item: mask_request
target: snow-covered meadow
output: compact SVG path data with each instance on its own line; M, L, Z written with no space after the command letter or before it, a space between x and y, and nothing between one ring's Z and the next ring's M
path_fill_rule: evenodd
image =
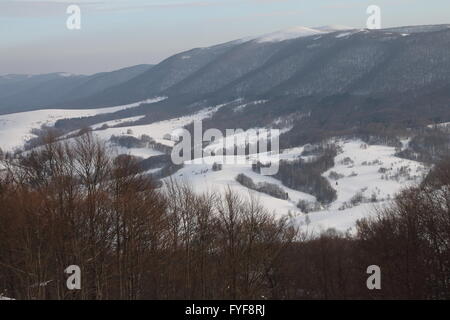
M277 156L269 153L247 156L234 163L225 162L220 170L212 170L212 163L223 163L223 157L211 156L199 164L194 161L186 161L181 169L166 179L174 179L189 184L198 192L224 192L229 188L246 198L252 197L258 199L263 206L278 217L288 217L303 229L315 232L332 228L342 231L354 230L356 220L375 214L375 207L386 205L403 188L420 182L427 170L421 163L395 157L395 148L386 146L368 145L359 140L340 140L332 141L341 148L335 160L335 166L323 174L337 192L337 200L315 212L304 213L296 206L300 200L313 204L317 199L312 195L288 188L272 176L265 176L252 171L252 164L258 161L275 163L281 160L290 161L300 159L308 160L308 156L303 156L304 146L283 150ZM30 130L46 125L50 126L60 119L95 115L103 113L110 113L139 106L142 102L109 108L82 110L41 110L0 116L0 146L3 150L10 151L23 145L26 140L34 137ZM160 144L172 147L176 142L172 138L177 131L190 123L210 117L223 105L203 109L194 114L143 125L132 125L133 121L139 120L144 116L136 116L99 123L92 126L94 135L108 142L113 135L118 136L139 138L145 134ZM237 182L236 178L241 173L252 179L255 184L266 183L276 185L289 195L287 200L279 199L262 192L251 190ZM107 142L109 146L115 154L130 154L144 159L164 154L162 152L148 147L138 148L127 148ZM215 141L204 149L209 153L233 145L235 136ZM161 98L145 101L149 103L160 101ZM153 169L147 172L155 173L158 169ZM109 127L123 124L127 126Z
M0 146L3 151L12 151L16 148L22 147L24 143L35 136L31 131L34 129L38 129L44 126L53 126L57 120L64 119L93 116L106 113L112 113L123 110L136 107L144 103L154 103L160 101L165 98L155 98L130 104L112 107L96 109L44 109L33 111L24 112L2 115L0 115Z
M336 140L336 144L341 147L342 152L335 158L335 166L323 174L337 192L337 200L322 210L305 214L296 206L299 200L315 202L314 196L288 188L275 178L258 174L252 170L252 158L256 159L256 155L248 158L245 164L224 164L221 171L213 171L211 163L216 161L221 163L222 157L205 159L207 163L197 164L192 161L185 163L183 168L171 177L190 184L199 192L225 192L229 187L245 198L253 197L259 200L262 205L278 217L289 216L304 230L319 232L332 227L342 232L354 231L356 220L376 214L376 208L388 204L393 197L404 188L419 183L422 179L427 170L422 164L414 161L402 159L395 156L395 148L375 145L369 146L359 140ZM290 199L284 200L278 199L263 193L248 189L237 182L235 178L239 174L244 174L252 179L256 183L265 182L275 184L288 193ZM269 154L259 155L259 160L275 162L281 160L296 160L300 158L308 159L302 155L303 147L284 150L276 157ZM337 173L338 180L329 177L331 172Z

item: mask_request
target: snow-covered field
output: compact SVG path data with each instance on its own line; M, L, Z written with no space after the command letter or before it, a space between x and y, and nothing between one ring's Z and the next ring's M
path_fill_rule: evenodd
M427 170L421 163L396 157L395 148L391 147L374 145L369 146L358 140L339 141L338 143L344 151L335 158L335 166L323 174L329 181L331 185L337 192L337 200L331 204L328 209L320 212L313 212L308 214L310 224L306 224L307 220L305 215L300 215L298 222L310 230L315 231L324 230L328 228L334 228L341 231L354 231L355 224L358 219L374 215L377 208L387 205L393 197L403 189L421 182ZM355 205L351 203L352 198L356 200L360 194L364 199ZM332 171L343 177L336 180L329 177Z
M42 125L50 126L54 125L57 120L63 119L83 117L93 116L105 113L111 113L130 108L136 107L143 103L154 103L160 101L165 98L156 98L130 104L112 107L97 109L47 109L25 112L4 115L0 115L0 148L4 151L12 151L16 148L22 147L24 143L35 136L31 131L33 129L39 129Z
M195 121L199 121L211 116L220 106L217 107L204 109L194 114L168 120L161 121L145 125L130 126L114 128L110 128L103 130L99 130L95 131L95 134L102 139L108 140L112 136L129 135L138 138L143 135L147 135L153 138L157 142L165 145L172 146L176 143L172 140L166 139L165 135L174 133L177 130Z
M128 148L108 143L108 147L116 154L118 155L125 154L145 159L156 156L161 155L165 154L164 153L157 150L155 150L151 148Z
M264 176L252 171L252 163L257 160L275 163L280 160L295 160L301 158L306 160L310 157L301 156L305 146L288 149L275 156L269 153L241 158L238 164L225 163L220 171L212 171L212 162L222 163L222 157L207 157L201 165L192 161L185 162L184 167L167 179L175 179L189 184L198 192L214 191L221 193L230 188L244 197L252 197L258 199L262 205L278 217L289 216L303 229L315 232L332 228L342 231L354 230L356 220L375 214L375 207L385 205L403 188L420 182L427 170L420 163L395 157L395 148L384 146L369 146L358 140L338 140L334 142L342 148L335 160L335 166L323 174L337 192L337 200L319 211L306 214L296 207L300 199L313 204L316 200L314 196L285 187L280 181L270 176ZM31 129L40 127L44 124L53 125L57 119L86 116L113 112L138 106L140 102L127 105L101 109L81 110L41 110L0 116L0 147L4 150L12 150L23 145L26 140L32 137ZM224 105L220 105L201 110L194 114L144 125L132 125L124 127L106 127L139 120L142 116L121 119L95 124L93 134L107 141L113 136L130 136L138 138L146 134L162 145L173 146L176 142L171 138L177 130L195 121L207 118ZM287 193L289 198L285 200L275 198L267 194L252 190L238 183L235 179L238 174L244 174L252 179L255 184L266 182L277 185ZM116 154L127 154L147 158L163 154L150 148L128 148L120 147L109 142L108 144ZM224 145L228 146L233 145L235 136L216 141L204 150L217 151ZM157 102L159 98L145 102ZM159 170L153 168L149 173Z
M223 133L223 137L216 140L205 148L205 152L208 152L208 154L216 153L224 148L229 149L238 146L244 148L246 144L253 144L257 143L259 139L270 139L269 135L274 138L291 129L289 128L278 130L274 130L270 131L264 128L255 128L244 131L242 130L236 130L231 134Z
M331 228L344 232L349 231L354 231L356 221L364 217L374 215L376 207L385 206L400 191L406 187L420 182L427 170L418 162L402 159L395 156L395 148L375 145L369 146L358 140L336 141L343 151L335 158L335 166L323 174L337 192L337 199L329 207L317 212L311 212L306 215L296 206L299 200L314 202L316 197L283 186L280 181L269 176L263 176L252 171L251 165L252 157L244 164L224 164L221 171L213 171L211 163L221 162L222 157L214 157L206 159L208 164L197 164L191 161L185 163L184 168L174 174L171 178L190 184L199 192L213 191L218 192L224 192L229 187L244 197L256 197L262 205L278 217L291 216L302 229L317 232ZM236 182L235 177L241 173L251 178L255 183L266 182L276 184L289 194L289 200L282 200L247 188ZM301 157L303 147L284 150L276 159L269 154L261 155L260 161L296 160ZM329 177L331 171L337 174L338 180Z
M205 163L201 164L197 164L193 161L185 162L184 167L167 180L171 178L190 185L199 193L206 192L213 192L224 193L229 188L245 198L255 197L271 212L280 217L289 213L297 211L296 204L300 199L308 201L315 201L315 197L283 186L283 189L289 194L290 200L283 200L272 197L266 194L254 191L247 188L238 183L235 179L238 174L242 173L251 178L255 183L266 182L276 184L281 186L280 182L272 177L258 174L252 171L252 166L251 161L245 161L245 156L243 160L232 156L223 158L217 156L213 157L204 158ZM218 162L219 164L224 159L227 164L223 164L222 170L213 172L211 163ZM245 162L242 164L238 163Z
M351 140L340 143L343 149L343 153L339 154L335 159L336 166L323 174L329 181L338 194L338 200L333 203L330 209L338 209L347 203L356 194L360 192L368 198L375 194L377 200L392 198L401 188L405 188L421 181L426 170L419 162L398 158L393 155L395 151L392 147L372 145L370 147L361 141L355 140ZM343 177L336 180L329 177L331 171L343 176Z
M107 127L117 126L117 125L126 123L130 122L134 122L139 120L145 117L146 116L135 116L137 117L132 117L114 120L99 123L93 126L92 127L93 130L101 129L102 127L109 126Z

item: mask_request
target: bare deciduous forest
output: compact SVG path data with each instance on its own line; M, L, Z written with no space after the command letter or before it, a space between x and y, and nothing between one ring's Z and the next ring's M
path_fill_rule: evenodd
M134 159L126 156L111 158L104 144L86 133L70 144L53 141L16 159L4 157L0 185L0 293L15 299L446 299L450 298L450 161L444 161L437 165L422 185L403 191L389 207L379 209L377 218L359 221L356 235L342 234L329 230L320 236L301 233L286 220L279 220L260 206L256 200L248 200L230 191L222 194L196 194L189 185L171 182L160 188L149 178L142 175ZM68 291L64 270L70 265L79 265L82 271L82 290ZM379 265L382 272L382 290L367 290L367 268L371 265Z

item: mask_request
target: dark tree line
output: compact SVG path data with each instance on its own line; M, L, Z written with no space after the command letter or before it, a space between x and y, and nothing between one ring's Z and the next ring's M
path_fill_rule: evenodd
M279 171L274 177L280 180L287 187L316 196L318 202L324 204L328 204L335 200L337 196L335 191L331 186L327 179L322 176L323 173L334 166L334 159L336 155L336 150L332 147L325 149L321 155L317 156L315 160L307 161L301 159L294 161L280 161L279 166Z
M164 190L156 190L152 181L140 173L140 167L133 157L110 158L102 142L96 141L88 134L78 138L74 144L53 142L20 158L4 160L0 183L0 293L18 299L215 299L224 298L237 299L246 298L253 299L271 296L271 278L280 261L281 252L293 239L295 232L284 220L276 220L255 202L246 202L230 191L223 196L212 194L197 195L186 185L169 183ZM70 265L79 265L82 271L82 288L78 291L67 291L64 270Z
M357 224L357 231L355 235L344 235L331 230L311 239L307 237L294 243L286 249L285 262L279 278L280 282L279 288L287 291L279 292L280 296L294 299L450 299L450 159L436 165L422 185L405 190L397 196L391 205L378 208L376 217L360 220ZM366 284L367 277L367 266L376 265L381 268L381 290L368 290Z
M391 206L379 209L378 217L359 221L355 235L343 234L330 230L320 235L309 235L297 232L285 219L277 220L253 200L245 200L230 191L223 194L196 194L189 185L170 182L160 189L156 189L152 180L141 174L139 166L132 157L109 158L103 144L88 134L78 138L74 144L50 143L19 158L5 157L2 163L0 186L0 293L16 299L358 299L362 298L385 299L411 298L422 299L450 299L450 161L444 162L437 166L421 186L408 189L399 195ZM64 269L70 265L79 265L82 271L82 290L69 291L66 287ZM371 291L366 287L366 268L377 264L381 269L382 289Z
M271 196L278 199L286 200L290 199L288 193L276 184L264 182L255 184L252 179L244 174L240 174L236 176L235 180L242 185L249 189L253 190L270 195Z
M434 164L446 158L450 155L450 136L447 128L445 127L441 128L438 127L434 128L428 128L421 130L417 130L411 139L406 149L398 152L397 155L404 158L427 163L430 164Z

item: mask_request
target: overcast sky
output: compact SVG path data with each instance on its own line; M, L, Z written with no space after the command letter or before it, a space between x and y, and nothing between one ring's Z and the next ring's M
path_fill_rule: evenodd
M43 0L0 0L0 74L17 73L33 74L55 72L68 72L80 74L89 74L144 63L156 63L175 53L195 47L207 46L244 37L267 33L295 26L317 26L335 24L357 27L364 27L367 19L366 8L373 3L382 8L382 27L409 25L450 23L450 0L254 0ZM66 26L67 15L66 10L69 4L78 4L81 9L81 30L68 30Z

